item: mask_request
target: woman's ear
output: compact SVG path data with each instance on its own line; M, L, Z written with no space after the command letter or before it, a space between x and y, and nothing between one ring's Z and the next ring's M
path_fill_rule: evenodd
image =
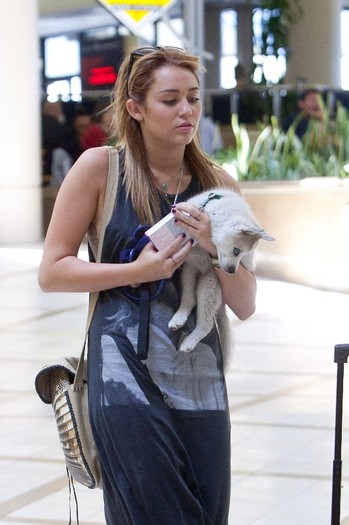
M143 114L141 108L137 102L129 98L126 102L126 108L131 117L138 121L139 123L143 118Z

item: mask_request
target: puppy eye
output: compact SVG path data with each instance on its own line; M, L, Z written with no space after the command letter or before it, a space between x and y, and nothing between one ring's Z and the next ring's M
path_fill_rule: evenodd
M240 254L241 250L239 248L235 247L234 246L233 253L236 257L237 256Z

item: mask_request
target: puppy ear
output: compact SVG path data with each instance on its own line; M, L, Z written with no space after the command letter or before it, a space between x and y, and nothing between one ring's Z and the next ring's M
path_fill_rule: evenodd
M275 241L276 239L271 236L265 231L263 229L263 232L261 234L261 239L268 241Z
M244 227L241 231L242 234L255 236L260 239L262 239L268 241L275 241L275 238L274 238L268 234L265 230L257 225L251 223L248 227Z

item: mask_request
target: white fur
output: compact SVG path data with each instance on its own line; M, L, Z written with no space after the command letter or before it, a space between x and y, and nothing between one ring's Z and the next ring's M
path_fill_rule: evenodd
M199 245L195 245L188 255L183 265L181 277L182 285L182 293L180 306L169 322L169 326L173 331L181 328L186 322L193 307L197 305L197 314L195 330L181 341L179 351L191 352L195 347L212 329L215 319L219 330L225 363L232 344L230 330L230 325L222 298L222 293L218 278L207 253ZM262 239L270 241L274 239L258 226L252 212L243 198L233 190L217 188L195 196L187 201L200 207L204 205L204 211L209 214L211 223L212 240L216 247L221 268L228 273L235 273L240 263L250 271L254 271L254 252L259 240ZM221 197L208 199L210 193Z

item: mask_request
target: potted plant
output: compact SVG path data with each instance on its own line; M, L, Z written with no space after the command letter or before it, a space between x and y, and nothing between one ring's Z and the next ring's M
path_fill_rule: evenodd
M281 129L276 118L272 117L269 125L262 127L253 147L246 128L238 123L236 115L231 116L236 145L217 153L217 160L238 180L242 191L261 225L278 240L274 243L261 243L258 252L258 270L261 275L342 292L349 292L349 118L347 110L339 105L335 117L331 119L327 108L323 107L324 117L322 122L311 122L302 141L295 135L295 122L285 134Z

